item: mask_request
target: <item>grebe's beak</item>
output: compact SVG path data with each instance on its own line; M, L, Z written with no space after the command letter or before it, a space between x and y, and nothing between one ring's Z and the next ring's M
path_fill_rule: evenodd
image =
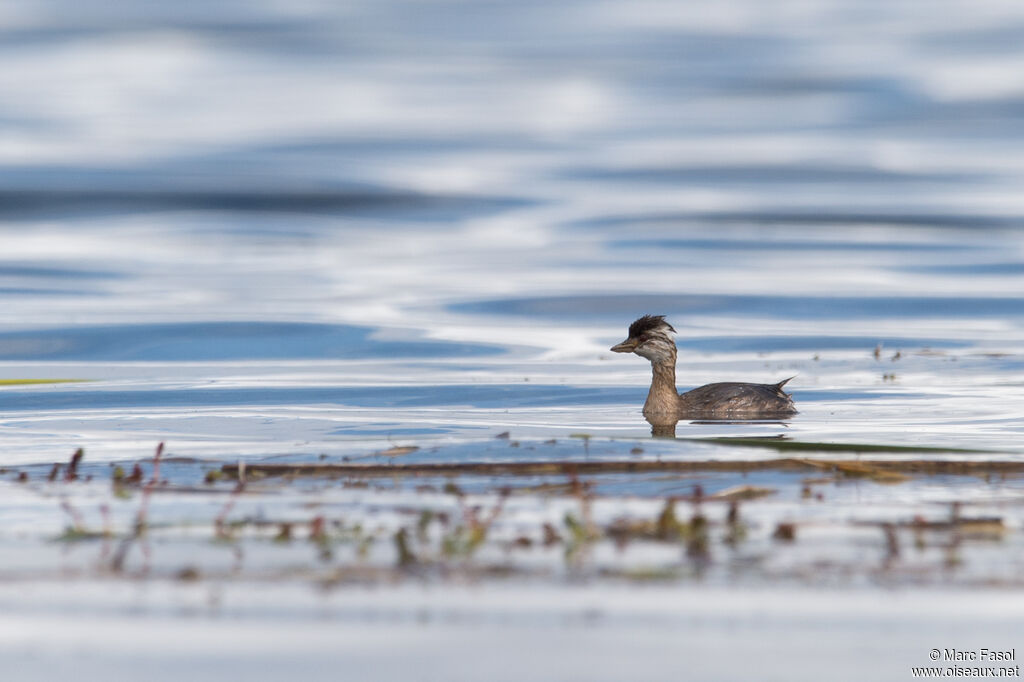
M637 339L630 338L610 348L610 350L614 352L625 353L632 352L637 348L638 344Z

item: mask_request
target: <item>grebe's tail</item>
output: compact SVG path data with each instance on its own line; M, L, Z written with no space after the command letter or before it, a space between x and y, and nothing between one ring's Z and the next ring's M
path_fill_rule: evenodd
M798 375L794 375L775 384L772 386L780 393L784 392L782 390L785 385L794 378Z

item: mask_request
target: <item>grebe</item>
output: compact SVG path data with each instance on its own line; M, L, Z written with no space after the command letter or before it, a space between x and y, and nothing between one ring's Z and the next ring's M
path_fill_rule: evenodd
M642 413L652 423L669 421L675 419L702 418L725 419L731 418L762 419L786 417L797 413L791 397L781 389L792 377L775 384L760 384L729 382L708 384L682 394L676 393L675 378L677 348L670 334L676 331L662 316L645 315L630 324L627 339L609 349L621 353L633 352L651 361L653 373L652 384Z

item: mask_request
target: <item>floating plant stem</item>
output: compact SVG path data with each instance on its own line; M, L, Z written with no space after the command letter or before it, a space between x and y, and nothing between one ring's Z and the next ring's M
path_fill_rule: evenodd
M800 471L815 470L832 470L849 475L863 475L874 478L879 476L893 478L900 475L955 475L1024 474L1024 461L960 460L931 460L927 459L897 460L878 459L836 460L805 458L777 458L761 460L693 460L517 461L446 462L395 464L247 463L247 471L269 477L347 477L443 476L470 474L490 476L521 476L566 475L571 471L583 475L627 473L722 471L743 472L763 470ZM240 470L238 464L225 464L221 467L225 475L237 478Z
M0 387L5 386L37 385L46 384L77 383L82 383L92 381L87 379L59 378L55 379L0 379Z

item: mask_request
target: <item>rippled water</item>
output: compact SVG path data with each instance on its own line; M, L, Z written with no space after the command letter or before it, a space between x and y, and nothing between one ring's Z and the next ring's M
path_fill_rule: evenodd
M87 378L91 383L6 389L1 395L6 462L53 461L82 444L97 458L119 458L143 441L164 437L176 453L233 458L253 453L346 452L360 434L421 434L461 443L488 428L554 436L577 430L639 435L647 365L606 351L639 313L666 313L679 330L681 387L717 380L774 381L789 375L801 413L788 427L794 438L949 444L1018 451L1024 273L1017 122L1015 6L985 14L950 3L946 14L908 4L861 7L840 2L770 9L739 2L699 11L667 2L627 8L603 3L441 5L397 2L285 8L276 4L120 10L101 4L72 8L17 5L4 31L6 144L0 151L4 252L0 262L0 372L8 378Z
M0 379L72 379L76 382L0 386L0 465L37 473L83 446L89 464L138 460L164 440L170 456L210 462L363 458L396 445L419 447L402 462L434 462L579 457L613 460L639 447L647 458L758 458L772 453L692 438L780 436L795 442L981 449L990 460L1021 460L1024 361L1024 130L1021 126L1024 9L1014 3L815 2L572 2L122 3L13 2L0 11ZM607 351L643 313L665 314L678 330L680 389L715 381L775 382L787 377L800 414L782 424L679 423L676 441L653 440L640 412L649 380L647 361ZM675 495L683 484L634 479L602 489L612 495ZM883 503L924 504L940 495L930 483L879 494ZM28 533L62 522L14 505L2 514ZM961 495L985 501L1015 492L948 481ZM702 481L711 492L737 482L726 476ZM800 487L780 473L766 482Z

